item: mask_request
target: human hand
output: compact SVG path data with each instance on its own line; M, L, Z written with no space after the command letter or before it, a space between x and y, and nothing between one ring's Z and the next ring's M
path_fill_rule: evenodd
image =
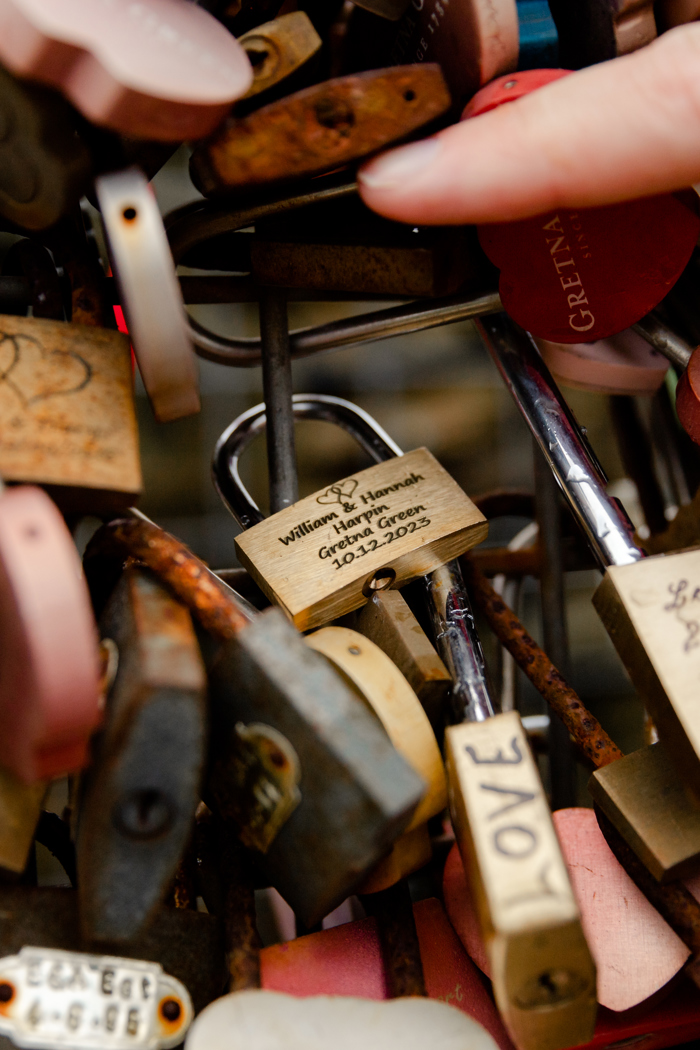
M360 194L367 205L390 219L425 224L463 224L513 220L541 213L558 206L581 207L610 203L684 188L700 181L700 22L675 28L638 52L572 74L490 112L452 126L429 139L398 148L368 162L359 171Z

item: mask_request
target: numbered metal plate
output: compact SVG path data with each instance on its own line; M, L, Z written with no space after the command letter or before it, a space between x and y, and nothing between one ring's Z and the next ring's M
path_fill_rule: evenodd
M16 955L0 959L0 1033L9 1037L17 1046L34 1050L123 1050L166 1050L181 1043L194 1015L188 991L181 982L165 974L157 963L44 948L25 947Z

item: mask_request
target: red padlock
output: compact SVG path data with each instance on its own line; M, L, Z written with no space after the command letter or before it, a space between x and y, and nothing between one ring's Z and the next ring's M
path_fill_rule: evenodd
M693 351L687 367L678 383L676 390L676 409L680 423L694 442L700 445L700 346Z
M616 334L631 326L659 303L682 274L700 233L700 218L696 196L692 190L592 208L561 207L539 216L510 223L481 225L478 236L487 256L500 270L499 290L505 308L514 320L534 335L557 343L591 342ZM471 119L571 73L566 70L532 70L501 77L476 94L463 112L463 119Z
M28 783L75 771L86 763L89 737L100 719L100 696L97 634L78 554L61 515L49 497L41 489L23 485L0 494L0 725L0 763Z

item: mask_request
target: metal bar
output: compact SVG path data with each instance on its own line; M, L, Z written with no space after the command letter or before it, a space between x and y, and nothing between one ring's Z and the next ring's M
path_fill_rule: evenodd
M494 713L482 652L459 565L452 561L426 577L427 598L440 653L453 677L454 717L458 722L466 719L480 721ZM259 404L238 417L222 435L215 449L213 468L215 483L224 501L240 524L247 527L261 520L260 511L241 482L238 465L242 452L255 434L265 427L265 407ZM329 421L346 430L377 463L404 454L397 445L366 412L345 400L327 395L294 395L293 408L295 417Z
M450 699L452 722L456 724L464 722L481 722L495 714L488 682L484 657L459 563L453 560L423 578L436 645L453 681Z
M576 693L566 682L547 654L537 644L514 613L497 593L490 582L469 559L462 560L467 582L476 605L501 643L511 654L518 665L554 711L562 720L583 754L598 769L624 756L595 718L585 707Z
M633 397L626 395L613 395L610 399L611 414L622 461L626 472L636 486L646 523L651 533L655 534L664 531L668 524L665 514L664 500L653 467L652 450L648 435L641 421L637 405Z
M262 374L267 423L266 434L271 514L283 509L298 501L298 483L295 444L294 415L292 404L292 380L286 299L282 291L275 289L263 289L260 302L260 315L262 350Z
M404 879L387 889L371 894L361 895L360 900L367 914L375 917L390 998L427 995L418 938L408 885Z
M535 480L535 500L540 544L543 555L540 568L540 593L544 648L562 674L569 675L569 656L561 538L561 526L558 488L548 464L541 454L538 445L533 441ZM575 769L569 731L557 716L550 719L548 732L551 805L553 810L573 807L576 801Z
M439 300L422 300L340 320L316 327L290 332L290 354L293 359L356 344L374 341L426 330L443 325L500 311L502 306L498 293L491 292L466 298L460 294ZM220 364L237 367L251 367L261 364L261 342L259 338L231 338L214 335L198 322L190 319L190 334L199 356Z
M670 328L656 313L652 311L631 327L646 340L652 347L663 355L673 364L682 369L687 368L692 353L694 348Z
M663 384L653 397L651 411L651 433L659 455L664 465L675 502L678 507L689 504L692 499L692 484L688 477L681 444L682 432L679 425L667 386Z
M89 580L103 570L104 562L115 557L123 559L127 555L137 558L160 577L190 610L202 627L219 640L225 641L234 637L249 624L254 614L249 603L241 599L180 541L146 519L136 516L127 520L117 520L100 528L94 535L87 546L84 558L85 572Z
M503 378L549 465L575 516L585 533L601 567L634 563L644 556L642 550L633 542L633 528L620 504L606 493L604 476L548 370L527 334L502 313L476 322L477 326Z

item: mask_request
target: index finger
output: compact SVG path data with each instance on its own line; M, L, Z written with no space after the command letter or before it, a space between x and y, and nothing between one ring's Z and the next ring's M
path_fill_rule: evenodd
M608 203L684 188L700 180L700 24L695 23L672 30L639 52L579 71L485 114L448 128L432 138L388 152L364 165L359 174L360 192L367 206L397 221L433 224L497 222L528 217L558 206L584 207Z

